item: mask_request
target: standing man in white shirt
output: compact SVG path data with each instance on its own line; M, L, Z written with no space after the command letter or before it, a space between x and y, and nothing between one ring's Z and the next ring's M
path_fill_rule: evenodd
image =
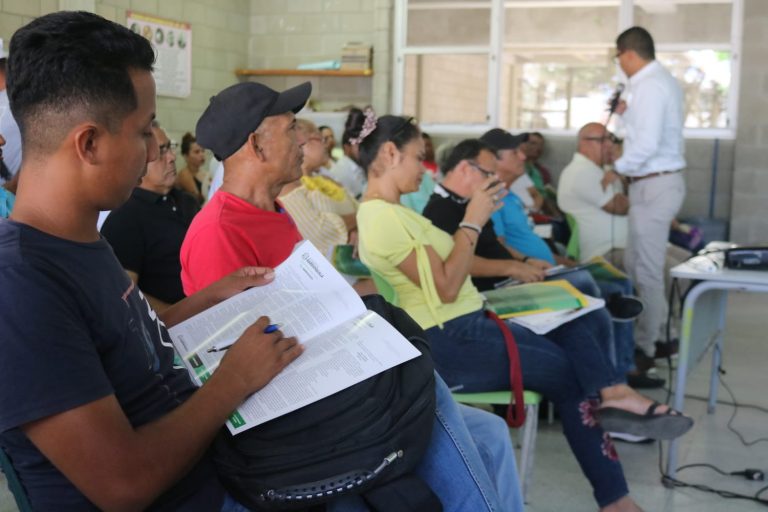
M627 100L620 102L616 111L621 115L626 128L625 152L615 163L615 170L629 179L629 230L627 247L625 253L625 266L636 285L639 294L645 305L644 313L639 317L636 333L636 345L642 351L638 355L638 368L655 356L661 356L674 351L670 346L663 344L655 345L656 340L663 340L663 328L669 307L664 292L664 268L666 245L671 222L681 208L685 194L685 184L682 171L685 166L683 130L684 118L683 92L676 79L655 60L654 42L649 32L640 27L633 27L620 34L616 41L616 57L620 66L628 78Z

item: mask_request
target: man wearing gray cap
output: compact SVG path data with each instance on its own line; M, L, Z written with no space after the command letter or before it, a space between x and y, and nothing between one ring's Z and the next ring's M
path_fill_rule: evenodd
M289 215L277 201L281 188L301 176L302 150L303 143L295 130L295 115L308 99L311 88L308 82L280 93L258 83L245 82L229 87L214 97L197 123L197 139L201 145L210 149L224 164L223 184L192 222L181 250L182 280L186 294L193 293L244 263L275 268L288 257L301 236ZM507 426L503 420L483 411L455 404L443 380L436 378L436 408L432 438L424 456L415 471L439 498L445 511L476 510L522 510L522 505ZM354 495L334 504L344 510L367 510Z

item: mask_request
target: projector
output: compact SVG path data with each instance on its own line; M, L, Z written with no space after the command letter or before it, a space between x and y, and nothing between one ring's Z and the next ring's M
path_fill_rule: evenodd
M724 263L726 268L746 270L768 270L768 245L761 247L738 247L725 250L725 258Z

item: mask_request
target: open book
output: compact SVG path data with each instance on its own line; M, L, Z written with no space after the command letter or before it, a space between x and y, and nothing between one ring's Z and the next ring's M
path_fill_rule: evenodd
M521 325L538 334L544 334L572 320L604 306L604 300L582 294L569 283L563 280L550 281L510 286L485 292L483 294L486 300L486 308L494 312L500 317Z
M356 292L309 241L299 243L289 258L275 269L275 279L270 284L245 291L181 323L169 330L175 348L198 385L206 381L218 366L226 347L234 343L246 328L261 316L268 315L273 324L279 324L285 336L296 336L305 347L305 352L288 366L266 386L247 399L232 415L227 423L229 430L235 434L310 404L420 355L419 351L393 327L376 313L367 310Z

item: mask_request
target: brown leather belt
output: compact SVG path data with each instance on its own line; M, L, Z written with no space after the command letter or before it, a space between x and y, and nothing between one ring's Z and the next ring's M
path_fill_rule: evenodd
M628 178L629 184L649 178L657 177L661 176L674 174L682 171L680 169L678 170L668 171L664 171L651 173L641 176L634 177L630 176Z

